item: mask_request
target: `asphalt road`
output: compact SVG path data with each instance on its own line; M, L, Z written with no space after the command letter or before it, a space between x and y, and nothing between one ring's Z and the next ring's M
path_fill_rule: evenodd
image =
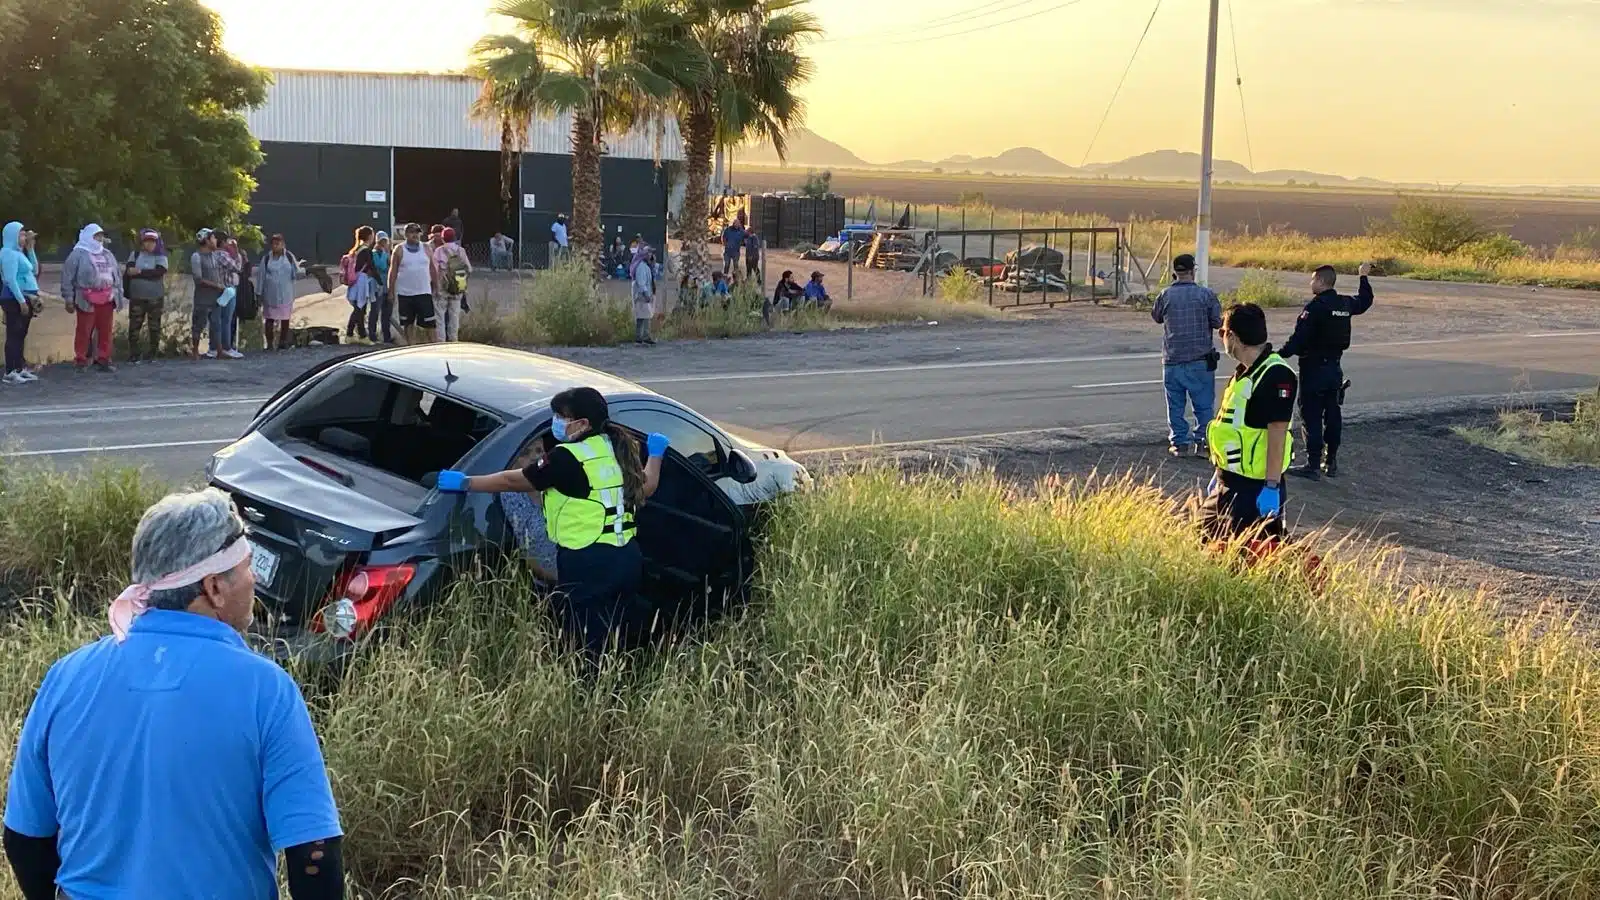
M877 443L931 443L965 437L1024 434L1062 428L1161 423L1165 418L1158 355L1145 352L1074 355L1019 328L1005 355L986 350L975 340L970 353L942 353L928 362L884 352L896 339L892 332L879 340L841 335L848 351L829 353L828 360L847 364L825 369L782 368L759 353L726 353L728 363L718 371L689 365L668 354L622 357L615 370L694 407L733 430L792 451L839 449ZM100 454L147 465L168 478L195 478L213 450L237 437L258 406L288 375L275 369L267 378L240 379L198 393L177 362L139 388L109 399L85 392L80 403L63 391L41 396L39 405L21 405L10 391L0 398L0 437L6 457L40 459L67 466ZM1349 407L1467 397L1510 402L1517 393L1588 388L1600 380L1600 331L1569 331L1364 343L1346 356L1346 372L1355 382ZM56 380L81 377L51 373ZM101 376L80 376L104 384Z

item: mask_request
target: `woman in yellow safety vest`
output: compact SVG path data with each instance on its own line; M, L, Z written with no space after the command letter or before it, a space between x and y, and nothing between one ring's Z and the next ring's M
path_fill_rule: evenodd
M1226 538L1261 528L1271 536L1284 534L1282 478L1292 459L1293 443L1289 428L1298 387L1297 375L1271 347L1264 313L1256 304L1246 303L1229 308L1224 315L1222 333L1225 349L1239 364L1227 386L1215 418L1208 424L1207 435L1210 457L1217 471L1202 507L1205 528L1216 538Z
M542 492L547 532L557 545L558 601L567 629L581 638L590 653L602 653L617 628L629 626L641 581L643 557L635 540L634 514L659 485L662 459L670 443L664 434L650 434L646 442L648 457L641 465L638 443L628 432L609 420L608 403L596 389L582 386L561 392L550 401L553 415L551 437L558 443L532 466L473 477L457 471L440 472L437 489L448 492Z

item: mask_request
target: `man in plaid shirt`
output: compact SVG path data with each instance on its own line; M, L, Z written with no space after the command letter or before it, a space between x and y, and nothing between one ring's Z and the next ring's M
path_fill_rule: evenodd
M1222 324L1222 311L1217 294L1195 282L1195 258L1184 253L1174 259L1175 282L1161 293L1152 309L1152 319L1164 327L1163 350L1164 382L1168 408L1170 451L1175 456L1190 454L1203 455L1205 451L1205 429L1215 410L1215 356L1213 336ZM1197 424L1192 434L1186 416L1186 402L1192 405Z

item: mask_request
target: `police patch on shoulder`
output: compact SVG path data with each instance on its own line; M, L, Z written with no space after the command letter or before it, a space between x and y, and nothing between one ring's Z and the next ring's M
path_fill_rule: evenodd
M1302 320L1308 319L1310 316L1309 310L1305 310L1297 317Z
M1278 396L1282 399L1286 399L1290 397L1291 391L1290 387L1286 385L1281 385L1278 389Z

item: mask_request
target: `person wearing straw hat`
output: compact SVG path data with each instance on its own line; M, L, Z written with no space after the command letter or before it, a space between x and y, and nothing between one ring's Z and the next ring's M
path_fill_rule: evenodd
M133 583L109 608L111 634L58 660L46 675L21 729L4 808L4 850L26 900L115 898L275 897L278 877L277 854L284 853L292 899L343 898L341 827L312 722L298 686L282 667L249 649L242 635L251 622L255 594L251 546L229 496L216 489L169 495L146 510L131 542Z

